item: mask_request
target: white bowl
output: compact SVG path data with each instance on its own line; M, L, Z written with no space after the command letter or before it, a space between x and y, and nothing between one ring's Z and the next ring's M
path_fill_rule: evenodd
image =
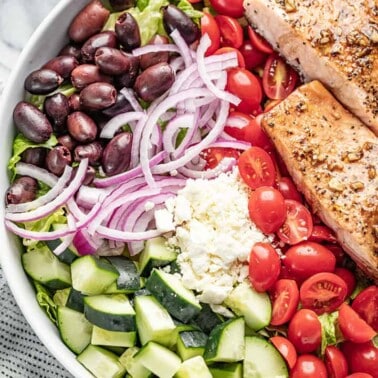
M0 121L2 136L0 140L0 159L1 163L0 174L0 193L4 194L8 186L8 178L6 164L11 155L12 143L15 133L12 118L13 107L23 98L24 94L23 82L27 74L36 69L56 55L67 41L66 33L69 24L75 14L86 4L88 0L61 0L35 32L20 56L18 62L9 79L6 88L3 93L0 108ZM68 371L77 378L88 378L93 377L76 359L74 354L64 345L55 326L49 319L37 303L34 290L22 267L20 259L20 246L16 238L5 229L3 222L1 222L0 231L1 249L0 262L11 290L23 314L39 338L47 348ZM4 220L4 201L1 201L0 218Z

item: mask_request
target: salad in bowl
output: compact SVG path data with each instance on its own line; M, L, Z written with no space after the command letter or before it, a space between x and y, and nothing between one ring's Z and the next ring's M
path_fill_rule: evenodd
M264 115L286 101L301 83L301 77L246 20L242 1L95 0L75 2L63 1L32 40L10 82L21 82L15 92L8 88L1 118L8 121L7 140L12 140L12 151L7 150L9 184L5 192L4 222L9 250L14 254L19 241L20 257L2 261L13 293L34 330L57 358L77 377L230 377L344 377L355 372L377 377L378 288L368 279L356 275L354 262L344 253L333 231L315 215L293 182L273 142L264 131ZM17 290L16 280L22 280L24 291ZM46 42L46 32L54 33L51 42Z

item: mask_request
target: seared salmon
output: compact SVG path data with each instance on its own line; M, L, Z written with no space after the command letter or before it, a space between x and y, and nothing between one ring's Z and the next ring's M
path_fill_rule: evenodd
M288 62L302 73L306 81L313 80L320 80L351 112L356 115L378 135L378 4L376 0L245 0L244 4L248 20L272 45Z
M313 212L319 216L324 223L334 230L338 240L343 248L366 274L378 281L378 137L357 118L342 106L320 82L313 81L298 88L263 117L262 126L273 142L299 190L303 193Z

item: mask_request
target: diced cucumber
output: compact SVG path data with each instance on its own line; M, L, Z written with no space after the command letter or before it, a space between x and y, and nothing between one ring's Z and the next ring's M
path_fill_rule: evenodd
M118 279L119 273L107 260L98 258L94 256L88 255L79 258L74 261L71 266L72 281L72 285L74 289L86 295L94 295L103 294L110 285Z
M184 331L179 333L177 340L177 351L182 360L186 360L196 356L203 356L205 349L208 337L204 332L200 331Z
M215 327L210 334L206 346L204 356L206 362L235 362L243 360L244 356L244 339L245 323L242 317L231 319Z
M163 345L170 347L175 343L174 332L176 327L168 311L159 303L155 297L151 296L137 296L134 300L134 304L136 315L136 322L139 338L142 345L146 344L149 341L156 341Z
M80 312L84 312L84 295L80 292L71 287L68 297L67 301L66 306L72 309Z
M150 341L137 353L136 357L140 358L140 360L144 367L149 370L160 378L170 378L174 376L179 369L181 364L181 360L175 353L171 351L167 348L157 343Z
M289 376L286 364L283 358L274 346L265 339L258 336L249 336L245 338L245 358L243 364L243 371L244 369L243 378L285 378Z
M146 283L146 287L168 311L173 316L179 320L186 323L194 317L200 312L201 307L197 299L192 291L185 288L180 279L176 276L154 268Z
M143 288L139 290L134 293L135 298L136 296L140 296L143 295L141 296L153 295L145 288Z
M260 293L254 290L248 282L244 282L235 287L225 301L225 305L229 307L239 316L243 316L248 327L256 331L261 329L269 324L271 319L272 306L269 297L267 293Z
M66 288L64 289L58 290L54 293L53 298L54 303L58 306L66 306L67 301L71 288Z
M165 238L161 237L156 237L146 241L144 250L141 252L139 260L139 271L142 276L148 276L154 267L161 267L167 265L176 259L177 255L175 251L167 246L167 242Z
M196 356L191 358L184 361L181 365L178 371L174 377L181 378L212 378L212 375L202 356Z
M120 363L125 367L127 371L131 376L133 378L148 378L152 376L152 373L141 364L141 358L137 356L137 352L141 349L137 347L131 347L124 352L119 359Z
M131 293L136 291L141 288L140 276L136 265L133 261L123 256L113 256L107 258L114 267L115 267L119 274L119 276L116 282L117 289L123 290L122 289L126 290Z
M93 324L101 328L111 331L128 332L136 330L135 319L135 312L131 305L127 296L123 294L117 294L113 295L102 295L86 297L84 299L84 313L87 319Z
M195 324L197 324L202 330L204 332L208 334L210 333L212 329L223 322L224 322L224 318L219 314L216 313L212 311L211 307L207 304L203 303L204 304L201 303L202 308L198 315L193 319Z
M62 306L59 306L57 312L57 321L60 334L63 341L74 353L79 354L89 345L91 338L92 329L92 325L84 316L84 314Z
M71 278L70 267L62 262L46 247L32 250L26 253L22 254L22 264L27 274L36 281L52 289L63 289L71 286Z
M243 378L243 372L242 363L218 363L210 366L210 370L213 377L214 378Z
M96 346L90 344L77 358L78 361L97 378L121 378L125 375L126 371L123 365L119 361L117 356L113 353L103 348Z
M136 340L136 331L126 332L117 332L111 331L95 326L93 326L91 341L91 344L96 345L104 346L123 347L130 347L135 346Z
M77 250L73 244L71 244L60 254L57 256L59 260L65 263L70 265L75 259L79 257L79 254ZM54 240L50 240L45 242L48 247L52 251L60 245L63 241L63 239L58 239ZM66 225L64 224L60 224L54 223L51 228L54 231L58 231L58 230L66 227Z

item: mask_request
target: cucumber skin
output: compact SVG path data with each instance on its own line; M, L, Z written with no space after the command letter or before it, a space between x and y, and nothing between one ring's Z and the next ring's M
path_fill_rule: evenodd
M84 298L85 296L78 291L73 288L71 288L67 300L66 305L67 307L82 313L84 312Z
M119 276L117 280L117 289L126 289L132 291L138 291L141 287L140 280L140 276L137 270L137 268L134 262L125 257L117 256L113 256L107 258L111 265L119 272Z
M189 322L192 319L199 313L201 309L200 307L196 307L192 304L186 301L179 298L176 293L172 291L165 285L161 285L161 281L158 275L154 269L146 282L146 287L158 300L167 310L172 316L181 321L185 323Z
M238 362L240 363L217 363L210 366L209 368L213 378L243 378L243 374L242 363Z
M193 319L195 324L204 332L207 334L210 334L211 330L215 328L218 325L224 322L224 320L221 315L217 314L213 312L208 304L201 304L202 308L198 315Z

